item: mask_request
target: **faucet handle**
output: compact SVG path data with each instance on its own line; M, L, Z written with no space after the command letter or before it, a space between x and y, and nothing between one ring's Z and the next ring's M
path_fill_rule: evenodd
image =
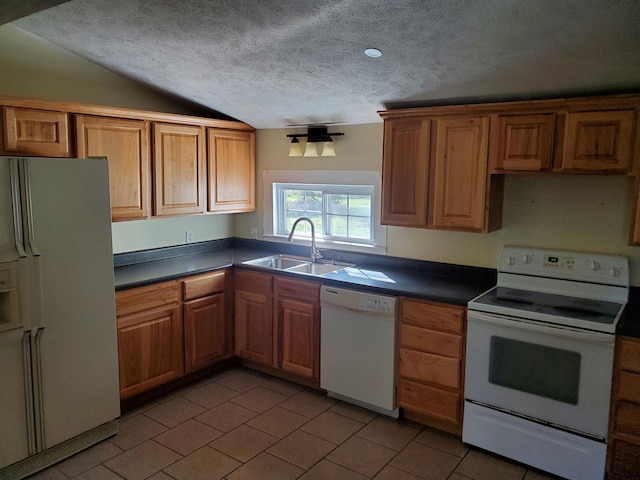
M323 256L319 249L315 248L315 250L312 254L314 262L315 261L323 258Z

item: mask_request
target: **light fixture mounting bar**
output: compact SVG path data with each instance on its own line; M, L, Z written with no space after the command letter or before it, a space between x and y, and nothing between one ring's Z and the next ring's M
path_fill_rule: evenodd
M287 134L286 136L289 138L294 138L294 139L299 137L306 138L308 142L328 142L332 141L330 136L343 136L345 133L337 132L333 133L329 133L327 127L308 127L308 130L306 134Z

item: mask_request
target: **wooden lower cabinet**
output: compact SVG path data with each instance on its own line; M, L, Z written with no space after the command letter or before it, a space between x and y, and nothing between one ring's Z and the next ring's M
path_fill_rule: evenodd
M613 379L612 398L610 413L610 425L608 443L607 473L609 479L640 479L640 339L628 337L617 337Z
M320 283L301 281L275 277L275 295L277 307L278 339L278 367L285 371L311 379L319 379L320 347Z
M235 349L236 355L242 358L269 366L273 366L273 275L244 271L235 271Z
M226 330L230 328L225 287L227 273L223 271L201 275L182 280L184 332L185 360L185 375L209 366L224 358L228 352L225 346Z
M466 313L464 308L412 299L401 298L401 319L399 341L399 372L397 398L398 406L402 408L404 417L459 435L462 430L462 422L464 375L464 337L466 326Z
M178 285L176 280L159 284L122 291L116 293L116 300L120 393L122 400L182 376L184 371L183 362L183 337L182 318L179 306Z

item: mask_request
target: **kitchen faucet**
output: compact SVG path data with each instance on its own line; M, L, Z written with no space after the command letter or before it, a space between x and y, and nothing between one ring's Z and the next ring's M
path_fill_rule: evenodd
M315 239L315 228L313 223L311 219L307 217L301 217L296 219L291 229L288 239L289 242L293 242L293 238L294 232L298 224L302 221L306 221L310 224L311 228L311 236L310 257L312 262L316 262L323 257L320 251L316 248Z

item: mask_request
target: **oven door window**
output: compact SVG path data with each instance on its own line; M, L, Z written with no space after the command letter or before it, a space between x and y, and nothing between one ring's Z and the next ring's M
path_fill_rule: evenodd
M574 405L578 405L581 355L575 352L496 336L491 336L491 344L489 378L490 383Z

